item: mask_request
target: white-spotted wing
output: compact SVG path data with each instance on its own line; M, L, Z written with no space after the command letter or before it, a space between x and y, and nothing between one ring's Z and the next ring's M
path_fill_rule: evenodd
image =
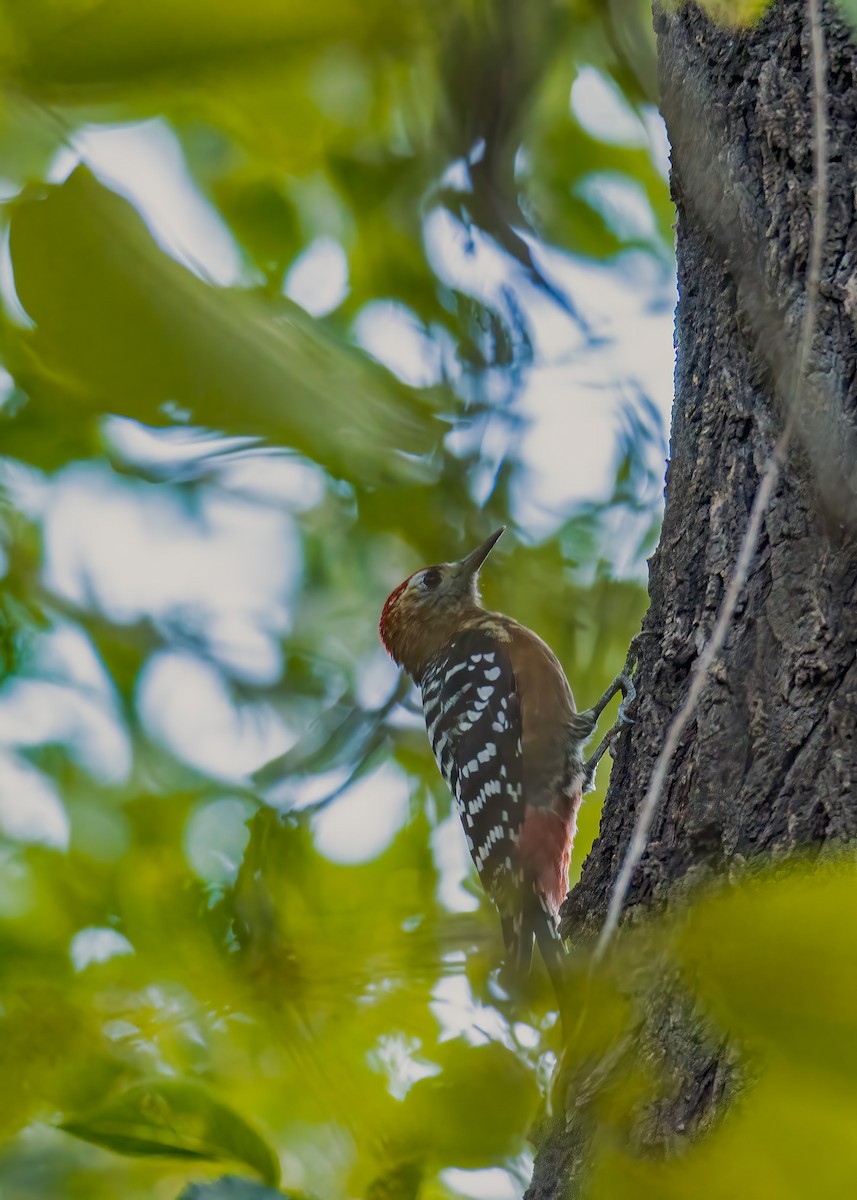
M497 641L481 630L473 630L455 636L428 667L421 684L427 730L438 766L455 800L469 848L486 891L503 911L519 885L515 848L524 813L520 702L510 661Z

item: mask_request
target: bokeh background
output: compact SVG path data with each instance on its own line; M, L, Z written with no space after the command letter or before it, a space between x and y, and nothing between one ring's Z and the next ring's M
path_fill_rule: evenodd
M233 1170L321 1198L378 1194L419 1175L423 1197L519 1197L530 1170L527 1136L557 1049L549 996L537 983L522 1010L495 986L500 947L496 919L480 892L411 692L380 649L376 624L386 594L417 566L458 556L502 522L510 528L484 571L485 600L535 628L558 652L582 706L593 701L621 666L645 608L645 561L657 542L672 390L674 275L667 139L654 103L654 47L647 4L631 0L371 1L187 0L4 0L0 5L0 456L0 1061L0 1190L5 1200L39 1196L175 1198L187 1184ZM571 882L596 832L608 763L583 813Z

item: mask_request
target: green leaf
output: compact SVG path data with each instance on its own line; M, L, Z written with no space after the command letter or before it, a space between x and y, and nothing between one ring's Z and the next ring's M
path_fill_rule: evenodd
M843 16L850 25L853 31L857 31L857 0L838 0L840 10Z
M753 24L760 18L769 5L770 0L702 0L703 6L712 18L722 25L735 26L745 26Z
M0 9L8 21L15 51L6 69L40 94L62 95L65 100L103 94L105 88L150 82L163 85L165 76L174 71L182 77L248 63L265 63L274 51L283 54L291 48L316 45L336 36L360 43L390 44L408 31L410 13L399 14L399 5L375 5L369 10L354 0L334 0L322 6L303 0L293 0L284 6L277 0L247 0L239 6L202 0L152 0L142 7L134 0L120 0L106 5L85 0L67 0L58 5L49 0L34 0L24 6L5 0Z
M413 456L430 451L444 432L428 396L403 386L388 372L332 338L294 304L283 299L273 308L250 294L211 287L159 250L134 207L98 183L86 168L78 168L61 187L41 189L14 206L10 240L17 293L36 326L29 345L40 367L29 382L32 399L56 407L58 384L67 420L104 409L151 423L165 424L164 405L169 402L190 408L197 423L229 432L254 435L306 453L333 473L365 485L391 479L420 477L421 469Z
M282 188L272 179L230 179L217 183L212 189L215 201L235 232L242 245L263 269L279 268L281 272L300 247L300 234L295 207Z
M843 867L826 866L809 874L795 870L719 892L682 915L674 944L687 980L722 1034L737 1042L745 1057L742 1094L726 1111L722 1125L680 1157L664 1162L642 1161L632 1153L617 1154L607 1135L595 1179L593 1200L727 1200L746 1191L748 1179L766 1200L802 1200L809 1196L851 1195L857 1168L857 1108L853 1084L857 1063L857 925L851 917L857 906L857 885L851 861Z
M399 1125L391 1141L403 1161L423 1157L441 1165L474 1169L493 1165L520 1151L538 1105L538 1089L531 1071L510 1051L497 1042L474 1046L459 1038L443 1044L432 1056L442 1068L441 1074L416 1082L403 1103Z
M123 1155L140 1156L158 1155L204 1160L241 1162L254 1169L267 1184L277 1185L280 1168L274 1153L263 1139L241 1116L198 1086L184 1082L159 1080L135 1086L105 1105L79 1118L64 1122L60 1127L69 1134Z
M726 1029L765 1053L791 1063L800 1058L807 1070L819 1070L846 1083L853 1081L857 1068L857 922L842 918L857 911L857 880L850 863L845 870L831 868L813 875L780 876L727 892L697 906L683 930L678 945L681 960L693 977L695 988Z
M748 1090L748 1094L726 1115L723 1126L683 1156L664 1162L641 1161L630 1155L605 1155L596 1172L591 1200L706 1200L730 1200L735 1196L747 1194L748 1181L752 1181L752 1192L769 1200L804 1200L808 1197L832 1197L852 1195L857 1165L857 1146L853 1134L857 1112L853 1094L840 1088L818 1087L799 1072L776 1071Z

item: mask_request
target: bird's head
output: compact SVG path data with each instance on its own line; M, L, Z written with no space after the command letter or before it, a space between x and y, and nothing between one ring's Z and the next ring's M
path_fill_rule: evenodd
M478 585L480 567L506 528L502 527L461 560L426 567L416 572L399 585L389 596L383 608L380 621L381 640L390 656L418 682L433 656L471 614L477 613L482 608Z

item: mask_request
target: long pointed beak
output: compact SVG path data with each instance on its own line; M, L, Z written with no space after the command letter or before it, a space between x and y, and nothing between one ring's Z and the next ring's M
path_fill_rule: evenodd
M462 582L469 581L478 571L500 537L504 532L506 527L502 526L480 545L459 561L455 577Z

